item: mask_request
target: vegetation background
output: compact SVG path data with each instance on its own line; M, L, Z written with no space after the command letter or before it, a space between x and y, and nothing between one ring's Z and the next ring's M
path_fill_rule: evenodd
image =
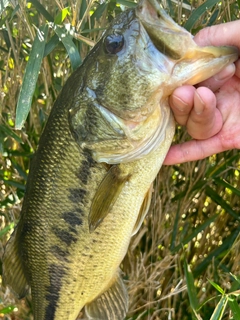
M150 211L137 235L133 238L127 255L122 265L130 296L130 307L127 319L169 320L212 319L240 319L239 297L240 291L240 214L240 162L239 151L233 150L200 161L167 167L163 167L155 183L155 190ZM126 7L134 7L136 3L126 0L48 0L15 1L0 0L0 104L1 112L0 135L0 252L2 257L5 244L18 220L31 158L37 147L39 138L53 103L66 80L74 69L80 64L109 22L118 13ZM186 1L168 0L164 3L168 12L175 20L193 33L206 26L239 19L240 0L228 0ZM20 302L9 292L0 288L0 319L25 320L32 319L30 296ZM175 143L189 139L183 128L176 127Z

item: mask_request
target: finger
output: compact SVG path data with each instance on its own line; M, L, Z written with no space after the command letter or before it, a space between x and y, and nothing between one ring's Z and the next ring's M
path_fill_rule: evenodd
M188 133L195 139L206 139L211 137L216 134L221 130L223 123L221 112L216 108L216 98L214 94L208 89L204 87L200 87L195 91L194 98L194 107L191 112L186 125Z
M197 85L200 86L204 86L209 88L210 89L214 92L215 92L225 83L235 74L236 68L235 64L233 63L227 66L219 72L219 73L212 77Z
M174 90L173 94L171 95L169 99L169 103L174 115L176 121L181 125L186 125L189 115L193 107L194 93L196 89L192 86L188 85L185 85Z
M235 46L239 48L240 50L240 41L239 32L240 24L240 20L236 20L236 21L229 22L224 24L220 24L215 26L208 27L203 29L198 32L194 39L198 45L203 46L212 46L210 45L217 46L226 45Z
M218 135L217 135L207 140L193 140L185 142L185 143L172 146L171 147L164 161L164 165L171 165L178 164L191 161L200 160L210 156L214 154L219 153L223 151L228 150L227 148L223 150L223 146L220 139Z

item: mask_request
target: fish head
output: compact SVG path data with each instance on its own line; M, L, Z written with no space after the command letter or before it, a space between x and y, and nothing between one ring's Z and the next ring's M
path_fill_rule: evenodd
M237 59L238 55L236 48L230 47L200 47L195 43L191 34L172 20L164 11L156 0L142 0L135 9L127 10L122 13L113 20L101 39L92 50L85 62L87 72L84 77L85 90L104 119L106 124L112 128L111 139L105 137L103 130L95 133L94 143L83 142L82 146L92 149L95 160L101 162L106 162L111 164L136 160L155 150L165 138L165 132L171 118L170 109L167 102L169 96L175 88L184 84L195 84L208 78L220 71L223 67ZM101 143L96 142L98 136Z

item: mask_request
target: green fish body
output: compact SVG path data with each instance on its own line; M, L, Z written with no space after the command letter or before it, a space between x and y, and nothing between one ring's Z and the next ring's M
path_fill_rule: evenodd
M41 138L38 149L31 164L20 220L6 247L3 262L3 280L16 294L20 298L24 297L30 288L33 302L34 320L75 320L81 310L85 307L85 319L120 320L125 318L128 308L128 295L119 270L119 266L126 253L132 235L137 232L148 210L151 200L152 184L164 160L173 138L175 125L168 103L168 97L176 87L185 83L193 84L209 77L237 58L236 51L232 48L199 48L194 42L190 34L172 21L154 0L143 0L136 8L124 12L114 20L80 67L69 78L54 105Z

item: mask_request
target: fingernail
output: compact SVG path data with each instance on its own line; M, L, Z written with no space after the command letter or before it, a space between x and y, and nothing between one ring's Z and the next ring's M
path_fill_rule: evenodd
M171 98L172 100L172 102L175 108L182 112L186 110L186 108L189 108L188 104L186 103L181 99L175 95L173 94Z
M231 77L235 72L235 66L233 63L227 66L221 71L216 75L215 74L214 79L218 81L222 81L226 79Z
M198 100L197 102L194 98L195 102L194 100L194 108L195 112L197 115L201 115L205 107L205 103L204 102L201 98L197 91L195 93L195 98L196 96Z

